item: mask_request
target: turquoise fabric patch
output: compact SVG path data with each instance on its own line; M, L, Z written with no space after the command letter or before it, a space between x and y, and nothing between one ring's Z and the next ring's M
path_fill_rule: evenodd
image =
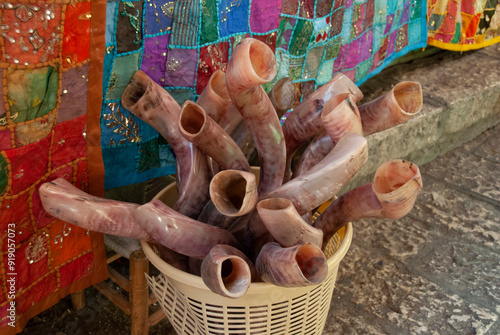
M108 44L112 43L116 40L115 39L116 17L117 11L118 2L114 1L110 1L108 0L107 3L107 10L106 14L107 18L106 24L105 39L105 43Z

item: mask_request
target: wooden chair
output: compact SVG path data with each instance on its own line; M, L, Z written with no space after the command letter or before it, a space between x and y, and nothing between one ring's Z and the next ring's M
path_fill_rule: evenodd
M149 274L149 269L150 263L141 248L133 251L126 257L118 253L112 253L107 257L108 271L108 278L119 286L124 291L114 289L105 281L99 283L93 286L125 313L131 317L131 335L147 335L150 327L155 325L166 316L161 308L150 314L149 309L150 305L156 303L158 299L150 292L144 272ZM121 258L128 258L129 262L129 279L118 272L111 264ZM85 306L85 299L84 290L71 294L72 305L75 310L82 310ZM123 291L127 292L127 296L123 294Z
M149 309L150 305L157 302L156 297L150 292L144 273L149 274L149 269L150 263L141 248L139 243L139 248L125 255L122 253L114 253L107 258L109 279L115 283L125 291L128 292L128 299L120 292L112 288L104 281L93 286L112 302L116 306L131 316L131 335L147 335L150 327L162 320L167 315L160 309L150 314ZM127 278L114 269L111 264L122 257L129 258L129 278ZM109 241L111 236L106 236L105 241ZM109 242L105 245L111 245Z

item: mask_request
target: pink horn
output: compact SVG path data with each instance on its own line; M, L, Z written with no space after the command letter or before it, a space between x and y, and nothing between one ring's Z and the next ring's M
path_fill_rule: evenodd
M291 176L291 161L294 154L300 146L316 134L322 128L321 115L327 101L342 93L350 93L353 97L354 102L359 101L363 96L359 89L349 78L339 72L327 83L311 94L295 107L283 123L283 131L285 138L286 146L287 174L285 181L289 180Z
M244 295L247 291L252 281L258 281L258 276L254 266L247 256L237 249L228 245L216 245L210 251L203 261L201 267L201 276L205 284L214 292L228 298L238 298Z
M279 118L283 116L285 112L292 108L295 101L296 90L290 78L285 77L277 81L276 83L268 94L271 102ZM247 159L250 158L255 149L255 144L252 138L252 135L249 130L244 121L242 121L237 127L231 135L232 137L241 149Z
M262 248L256 261L256 268L263 281L279 286L286 287L296 287L319 284L325 279L328 273L328 265L325 256L319 247L311 243L307 243L286 248L281 247L277 242L269 242Z
M139 239L152 240L151 235L145 231L142 227L136 224L133 218L133 212L140 206L137 204L124 202L93 196L79 189L63 178L59 178L50 182L46 182L40 186L39 192L42 204L47 213L59 219L89 230L114 235Z
M323 237L323 232L319 229L313 227L301 217L289 199L281 198L272 198L260 201L257 205L257 210L262 221L273 237L275 241L284 247L290 247L298 244L307 243L312 243L321 248Z
M290 199L300 215L302 215L312 210L326 201L334 197L362 166L367 161L367 143L365 137L349 132L343 135L337 144L324 159L317 164L306 173L291 180L275 190L262 195L259 199L276 198L285 198Z
M330 204L314 223L314 227L322 230L324 234L323 242L328 241L336 231L349 222L365 218L384 218L397 219L406 215L413 207L419 191L422 187L422 180L418 166L410 162L398 159L389 161L381 165L376 171L373 183L360 186L342 195Z
M232 169L250 171L249 163L237 145L232 139L213 119L209 117L201 107L195 103L187 100L182 107L179 122L179 128L182 136L202 150L209 156L213 158L218 165L223 169Z
M260 180L258 187L259 194L267 192L280 186L283 180L285 165L285 142L280 122L270 100L261 85L269 81L276 75L276 62L272 50L264 43L252 38L245 38L234 50L228 64L226 75L227 86L233 102L240 112L248 127L255 143L261 165Z
M205 156L202 151L182 136L178 124L181 111L181 107L170 95L167 91L153 81L143 71L137 71L125 89L121 99L123 106L158 131L167 141L171 146L176 156L176 176L179 194L175 209L184 214L191 217L197 217L208 200L209 175Z
M359 106L359 110L363 127L363 134L366 136L395 126L405 122L421 110L423 102L421 85L417 82L400 82L387 93L365 104Z
M350 132L362 135L362 126L358 109L350 94L346 93L342 93L334 97L327 102L321 114L321 120L324 128L320 130L308 146L304 151L294 169L294 177L308 171L311 167L315 165L329 153L345 132Z
M205 88L197 99L196 103L203 108L208 115L215 121L218 123L224 116L232 103L226 85L225 74L222 70L218 69L211 76Z
M138 207L134 213L135 221L159 243L181 254L194 258L203 259L216 244L226 244L234 246L240 246L232 234L226 230L203 223L185 216L174 210L159 200L155 200Z

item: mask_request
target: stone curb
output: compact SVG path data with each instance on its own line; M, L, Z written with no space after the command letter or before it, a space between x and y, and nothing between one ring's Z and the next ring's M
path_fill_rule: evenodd
M444 51L430 57L403 64L399 64L385 70L359 87L365 95L361 103L369 101L386 92L401 81L416 81L422 84L424 104L422 110L406 123L379 133L368 136L369 158L365 165L344 189L346 191L360 185L371 182L376 168L388 160L397 158L406 159L418 165L422 165L473 139L484 131L500 123L500 44L479 50L465 53L448 52Z

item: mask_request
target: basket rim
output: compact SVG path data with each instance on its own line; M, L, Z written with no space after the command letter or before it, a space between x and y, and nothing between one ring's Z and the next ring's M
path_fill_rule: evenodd
M174 267L163 260L155 253L146 240L141 240L141 246L147 257L154 266L166 277L181 282L186 285L209 291L211 291L205 284L201 276L197 276L183 271ZM341 229L345 229L344 237L339 247L331 257L326 261L328 262L329 274L337 267L346 254L352 241L353 231L352 223L349 223ZM246 294L259 294L273 291L278 288L283 289L295 289L293 288L279 287L270 283L260 282L255 283L251 283ZM321 285L322 283L313 286Z

